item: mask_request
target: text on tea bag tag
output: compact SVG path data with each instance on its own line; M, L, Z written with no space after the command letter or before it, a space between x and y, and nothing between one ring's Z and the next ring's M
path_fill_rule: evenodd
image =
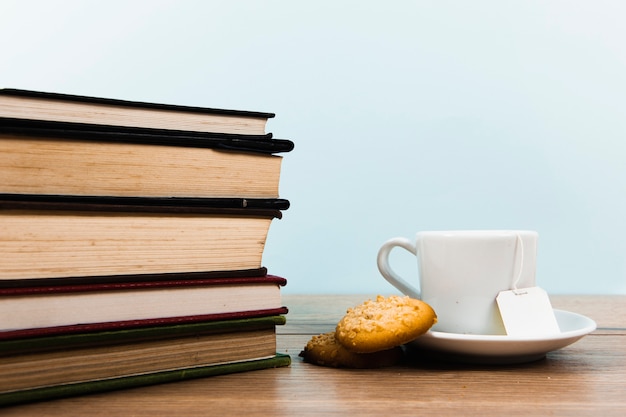
M497 303L507 335L512 336L537 336L552 335L560 333L559 327L547 293L542 289L538 287L532 287L521 289L516 288L521 277L524 261L524 252L523 241L518 234L518 243L520 244L521 254L520 269L516 279L513 284L513 290L505 291L501 291L496 298Z

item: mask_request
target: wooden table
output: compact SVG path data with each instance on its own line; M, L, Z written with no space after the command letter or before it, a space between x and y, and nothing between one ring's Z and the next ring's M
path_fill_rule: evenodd
M331 369L303 363L297 355L312 335L332 330L347 308L370 297L365 295L339 296L311 296L283 295L284 304L290 308L287 325L280 328L278 350L292 355L292 367L243 373L19 406L0 410L1 416L116 416L188 416L303 416L307 415L462 416L566 415L603 417L626 416L626 296L551 296L553 307L586 315L597 322L599 329L572 345L548 354L546 359L526 364L492 366L426 362L377 370L361 370Z

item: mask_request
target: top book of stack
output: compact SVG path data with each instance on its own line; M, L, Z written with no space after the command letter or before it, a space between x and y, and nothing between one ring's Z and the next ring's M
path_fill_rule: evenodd
M0 89L0 117L20 119L33 119L49 121L130 127L219 133L249 135L265 135L267 120L276 116L272 113L257 112L162 104L93 97L13 89Z

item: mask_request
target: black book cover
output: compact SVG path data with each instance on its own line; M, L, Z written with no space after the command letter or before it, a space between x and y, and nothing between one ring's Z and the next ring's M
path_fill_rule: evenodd
M271 154L292 151L295 144L290 140L273 138L271 133L264 135L252 135L221 133L201 132L181 130L161 129L80 123L10 118L0 117L0 133L39 137L65 138L70 139L110 142L147 144L169 146L210 148L233 151L262 153Z
M0 210L64 210L87 211L128 212L199 214L218 214L282 218L281 210L289 209L290 202L285 199L212 198L164 197L124 197L90 196L26 194L0 194Z

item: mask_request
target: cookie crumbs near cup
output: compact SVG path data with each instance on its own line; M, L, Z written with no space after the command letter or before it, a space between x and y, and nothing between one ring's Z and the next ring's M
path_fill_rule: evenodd
M347 310L346 314L338 323L335 331L312 337L300 355L307 362L324 366L354 368L376 368L394 365L402 359L402 346L427 332L437 321L437 315L428 303L406 296L395 296L384 297L379 295L375 300L368 300L357 306Z

